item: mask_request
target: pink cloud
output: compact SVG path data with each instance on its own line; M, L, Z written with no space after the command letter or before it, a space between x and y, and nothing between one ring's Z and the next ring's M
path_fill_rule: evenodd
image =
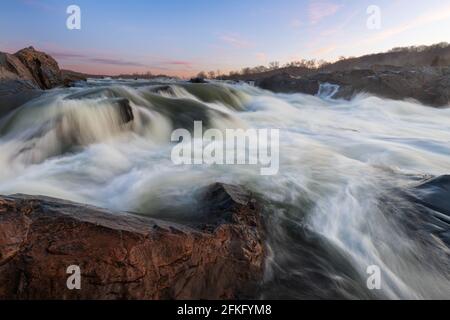
M246 48L251 46L251 43L248 41L244 39L243 39L238 35L231 35L227 34L229 35L222 35L220 38L222 41L227 43L237 48Z
M311 1L308 8L308 15L309 21L311 24L315 24L319 22L323 19L325 18L334 15L340 8L342 6L331 2L323 1Z
M312 52L314 56L322 57L323 56L332 52L337 48L336 45L333 44L328 46L322 47L317 49Z
M163 64L170 65L183 66L188 67L192 67L192 62L188 61L178 60L171 60L167 61L164 61Z
M267 54L263 52L259 52L255 54L257 60L261 62L266 62L267 60Z

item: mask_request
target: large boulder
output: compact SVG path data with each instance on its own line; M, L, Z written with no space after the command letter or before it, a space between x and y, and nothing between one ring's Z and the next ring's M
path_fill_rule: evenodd
M28 69L35 80L39 86L43 89L50 89L62 85L63 81L60 69L56 60L46 53L35 50L32 46L21 50L14 54L23 64Z
M117 213L85 205L45 197L17 195L0 197L0 299L218 299L255 298L262 277L265 253L260 212L251 194L238 187L222 184L214 184L203 193L203 208L200 215L207 217L204 223L188 226L127 213ZM72 265L79 266L81 271L81 289L69 290L67 286L67 268Z
M34 79L32 75L26 66L15 56L4 52L0 52L0 81L15 80L22 80L29 81L35 84L37 84Z

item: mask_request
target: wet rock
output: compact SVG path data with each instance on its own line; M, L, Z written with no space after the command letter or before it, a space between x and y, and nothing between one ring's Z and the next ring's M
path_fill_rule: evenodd
M0 119L7 114L13 110L19 107L28 101L38 97L44 93L33 81L27 80L5 80L0 82Z
M194 83L208 83L204 78L198 77L194 77L196 78L191 78L189 81L189 82Z
M210 217L203 225L195 227L124 213L117 213L85 205L45 197L18 195L0 197L0 299L212 299L255 298L262 277L265 252L263 242L263 233L259 208L249 193L238 187L215 183L204 194L204 213ZM69 290L65 284L70 275L65 272L70 265L79 265L81 272L81 290Z

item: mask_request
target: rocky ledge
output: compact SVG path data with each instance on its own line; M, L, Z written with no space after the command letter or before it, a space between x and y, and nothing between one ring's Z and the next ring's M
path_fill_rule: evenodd
M450 67L431 67L413 68L389 66L375 66L369 69L356 69L343 71L321 72L301 77L294 77L288 74L278 74L258 81L257 85L262 88L276 92L289 93L296 93L317 94L321 83L327 83L339 85L339 89L333 97L334 98L350 99L356 94L364 92L382 97L399 100L408 99L414 99L426 105L437 107L447 107L450 103Z
M127 213L116 213L94 207L46 197L18 195L0 197L0 299L214 299L255 298L262 278L265 253L263 242L263 229L259 209L251 194L239 187L222 184L213 184L203 194L204 209L201 214L208 217L204 224L189 226ZM72 265L80 266L81 275L81 289L68 290L67 284L67 268Z

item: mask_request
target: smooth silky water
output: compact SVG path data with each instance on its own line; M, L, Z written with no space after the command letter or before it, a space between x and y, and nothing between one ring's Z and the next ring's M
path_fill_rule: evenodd
M216 181L242 185L254 193L263 207L267 234L268 258L260 298L380 298L397 299L450 298L450 241L433 233L425 210L407 196L424 179L450 173L450 109L435 109L412 102L388 100L362 94L349 101L330 99L336 88L328 86L317 97L298 94L276 94L246 85L225 83L193 84L172 80L155 83L140 81L91 80L83 86L66 89L55 89L29 102L0 119L0 194L22 193L51 196L113 209L183 221L195 220L197 191ZM179 128L192 129L194 120L202 120L205 128L257 128L280 129L280 165L278 175L262 177L258 166L240 165L173 165L170 156L174 143L169 140L172 130ZM382 272L381 290L369 290L366 285L368 265L378 265Z

